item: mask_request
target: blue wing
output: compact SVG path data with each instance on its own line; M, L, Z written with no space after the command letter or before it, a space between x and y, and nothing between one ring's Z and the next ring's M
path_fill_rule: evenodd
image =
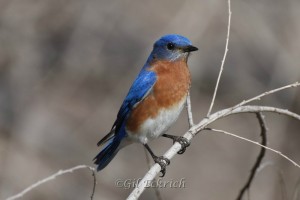
M116 134L122 125L127 116L134 106L145 98L150 92L157 79L156 73L152 71L148 71L147 69L143 68L141 72L140 72L138 76L133 83L118 113L117 118L112 128L112 129L116 128Z
M97 170L101 170L107 166L119 150L120 143L122 139L126 134L125 127L126 123L126 119L128 115L134 106L145 98L150 92L157 79L155 72L146 70L147 65L141 71L136 79L133 83L118 113L116 121L115 121L111 131L103 138L98 142L98 146L106 143L106 145L98 155L94 159L94 163L98 165Z
M125 123L124 123L126 118L134 106L141 101L148 95L151 90L157 79L156 73L152 71L148 71L147 68L147 64L141 71L133 83L129 91L122 104L118 113L117 118L114 123L110 132L103 138L98 142L98 146L103 144L117 137L119 139L123 138L125 135Z
M107 166L117 153L119 151L119 147L122 139L125 137L126 133L125 129L126 123L126 119L134 106L141 101L151 92L152 88L155 83L157 79L156 73L152 71L148 71L147 68L150 67L146 64L141 71L133 83L125 99L124 100L118 113L116 121L115 121L111 130L106 136L99 141L97 145L107 144L98 155L94 159L94 163L98 165L97 170L101 170Z

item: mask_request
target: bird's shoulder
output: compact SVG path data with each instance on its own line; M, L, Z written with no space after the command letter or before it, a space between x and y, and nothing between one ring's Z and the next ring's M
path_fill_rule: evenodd
M124 122L124 121L133 108L149 94L153 87L157 79L156 73L154 71L148 70L150 66L146 64L142 69L134 81L129 90L120 108L118 113L117 118L112 128L116 128L117 132L120 127L121 127Z

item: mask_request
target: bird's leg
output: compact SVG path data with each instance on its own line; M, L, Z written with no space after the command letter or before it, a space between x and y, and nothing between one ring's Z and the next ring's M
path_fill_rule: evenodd
M177 142L181 144L181 150L177 152L179 153L177 154L183 154L188 146L190 146L190 142L185 138L181 136L177 136L166 134L162 134L163 137L169 138L173 140L173 143Z
M159 157L155 155L148 145L146 144L144 144L145 147L148 151L152 157L155 163L158 163L161 167L161 171L159 171L163 174L159 177L164 177L164 176L166 172L166 166L170 164L170 160L162 156Z

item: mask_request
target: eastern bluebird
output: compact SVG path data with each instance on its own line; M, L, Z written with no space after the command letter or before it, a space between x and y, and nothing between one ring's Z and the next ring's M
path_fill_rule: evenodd
M185 149L189 144L183 137L169 135L165 134L172 124L176 121L184 106L191 83L190 73L187 65L187 61L191 51L199 50L192 45L189 39L180 35L170 34L162 37L154 44L153 49L145 64L130 88L128 94L123 102L110 132L98 142L97 146L105 145L101 152L94 158L94 163L98 165L97 170L101 170L107 166L121 148L135 142L142 143L149 152L156 163L160 164L162 171L162 177L165 173L165 168L171 162L163 156L159 157L154 155L147 143L152 140L161 136L167 137L179 142L182 146L182 150L178 153L183 153Z

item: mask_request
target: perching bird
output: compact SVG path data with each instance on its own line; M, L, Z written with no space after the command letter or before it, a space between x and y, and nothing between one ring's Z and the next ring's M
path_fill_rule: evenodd
M167 158L156 156L151 150L147 143L152 140L161 136L167 137L179 142L182 146L182 150L178 153L183 153L185 149L189 144L183 137L164 134L177 119L183 108L190 88L191 81L190 74L187 63L190 52L199 50L194 46L192 46L190 40L183 36L174 34L162 36L154 45L153 49L145 64L132 85L118 113L117 118L114 123L110 132L102 139L98 142L97 146L105 145L101 152L94 158L94 163L98 165L97 170L101 170L107 166L121 148L135 142L142 143L149 152L156 163L160 164L162 171L162 176L164 176L166 167L170 162Z

